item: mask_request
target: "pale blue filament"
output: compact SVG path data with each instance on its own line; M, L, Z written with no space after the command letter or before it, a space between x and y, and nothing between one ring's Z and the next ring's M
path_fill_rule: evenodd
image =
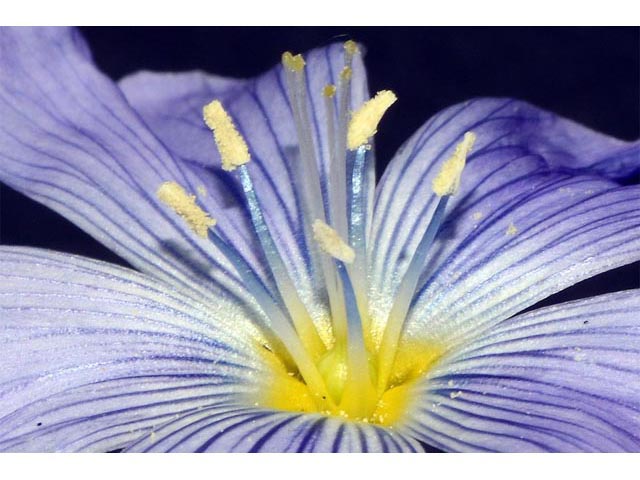
M385 388L395 357L398 344L419 279L425 265L426 258L445 217L445 212L449 197L448 195L440 198L429 224L418 245L400 285L386 325L380 349L380 364L378 389Z
M368 361L363 332L362 322L354 290L345 265L340 261L336 261L337 269L341 279L345 302L345 306L347 318L347 344L348 348L347 353L349 357L350 363L354 366L356 371L365 372L369 371Z

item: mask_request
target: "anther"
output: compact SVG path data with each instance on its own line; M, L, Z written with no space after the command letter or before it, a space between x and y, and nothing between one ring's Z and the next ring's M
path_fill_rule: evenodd
M246 163L250 160L250 156L247 145L243 138L237 130L231 118L224 109L222 105L218 100L214 100L203 108L203 114L204 120L207 125L213 132L215 141L221 157L222 166L223 170L230 171Z
M347 244L344 241L335 230L325 223L320 220L315 220L312 226L315 240L316 240L323 251L333 257L346 263L352 263L355 258L355 251Z
M354 150L363 145L376 133L379 122L386 111L397 99L396 95L392 91L384 90L377 93L375 97L366 102L354 113L348 126L347 143L349 150Z
M168 206L176 213L183 218L190 228L198 235L204 238L207 238L208 229L216 224L216 220L212 218L197 205L195 201L195 195L189 195L179 183L169 181L161 184L156 193L158 199Z
M466 159L476 139L476 135L472 132L466 132L462 141L458 143L453 154L442 166L440 171L434 179L432 185L434 193L439 196L452 195L456 193L459 187L461 175L466 163Z

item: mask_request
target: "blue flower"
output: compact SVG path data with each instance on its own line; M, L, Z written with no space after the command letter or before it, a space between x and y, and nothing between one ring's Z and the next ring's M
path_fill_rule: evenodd
M640 172L640 145L612 139L522 102L509 99L476 99L444 110L421 127L400 150L376 187L371 137L396 96L384 90L370 100L361 58L356 44L332 45L300 57L285 53L282 65L252 80L233 80L196 72L176 74L137 73L116 84L96 70L85 42L74 29L16 29L0 31L0 180L65 216L136 267L135 271L84 258L31 248L1 246L2 280L0 287L0 449L12 451L389 451L420 451L424 443L449 451L640 451L640 294L630 290L519 313L539 300L593 275L640 259L640 187L618 182Z

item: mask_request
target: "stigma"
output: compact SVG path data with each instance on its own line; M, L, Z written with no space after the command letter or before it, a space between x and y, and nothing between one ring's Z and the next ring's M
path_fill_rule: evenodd
M253 182L251 152L241 131L218 98L203 106L203 120L211 131L222 167L241 188L261 256L268 268L268 279L259 277L238 251L213 230L216 221L196 203L196 197L169 179L158 187L157 196L200 237L208 239L225 256L255 299L268 321L255 321L267 340L256 345L256 355L263 359L268 373L251 403L271 409L316 413L391 426L400 421L410 405L413 389L424 373L436 363L446 349L444 345L403 339L404 324L430 249L444 219L449 198L457 193L466 161L475 141L475 134L467 131L432 181L433 193L441 198L403 277L388 318L376 318L369 305L370 286L366 220L369 206L366 184L374 168L371 144L387 111L398 99L391 90L382 90L369 100L352 109L351 83L354 75L353 62L361 54L356 42L349 41L344 44L342 69L332 83L311 94L320 96L324 102L328 149L320 149L316 126L311 120L306 61L302 55L285 52L282 56L282 73L286 81L291 117L297 137L298 154L292 165L295 190L300 193L301 231L308 250L309 268L317 270L317 297L325 302L324 314L319 314L295 282L272 226ZM328 176L318 170L320 154L327 155ZM373 331L372 325L384 325L383 332Z

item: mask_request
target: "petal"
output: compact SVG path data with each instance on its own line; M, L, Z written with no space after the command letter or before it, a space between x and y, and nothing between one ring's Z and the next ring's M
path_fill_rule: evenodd
M197 239L181 220L155 199L155 192L163 181L176 180L190 187L193 180L154 135L150 132L113 82L97 71L89 57L87 46L74 29L54 29L7 28L0 31L0 157L0 179L12 187L59 212L141 270L164 280L193 295L222 294L241 297L246 293L217 250L207 242ZM261 272L251 237L232 220L228 222L218 216L225 234Z
M640 451L640 290L631 290L544 308L509 319L452 352L428 374L418 393L420 399L405 426L423 441L447 450L462 451Z
M202 107L215 99L220 100L233 119L249 146L251 157L248 167L270 228L295 284L307 298L317 295L315 276L308 254L308 242L314 240L307 238L302 222L301 185L296 184L293 171L295 162L299 162L299 144L286 89L286 80L282 67L278 66L253 80L239 81L218 77L201 72L175 73L140 72L125 78L120 83L120 87L130 103L139 113L147 124L180 162L185 171L191 172L211 190L209 209L215 212L229 203L228 187L218 187L220 158L211 133L202 120ZM308 93L311 103L310 113L322 185L325 190L329 169L329 146L327 118L322 90L328 83L336 84L344 63L342 44L334 44L324 48L314 50L305 55ZM367 98L366 78L360 57L355 57L353 67L351 104L354 109ZM228 174L223 181L240 189L237 176Z
M34 249L1 247L0 257L3 279L0 289L0 343L3 359L0 369L0 450L20 451L106 451L124 447L152 430L184 413L218 404L232 404L244 398L257 387L249 380L265 374L257 360L260 337L238 306L220 301L206 306L190 300L176 291L158 285L154 279L100 262Z
M548 296L591 276L640 259L640 186L608 188L599 181L582 177L558 181L547 180L535 192L517 197L501 210L495 212L454 250L417 293L414 308L410 315L408 332L428 328L431 336L453 339L491 327L494 323L521 311Z
M130 447L130 451L421 451L420 443L396 431L314 414L301 414L254 407L257 390L269 384L269 371L257 353L264 342L238 306L220 301L206 306L189 300L176 291L158 286L156 281L133 271L74 256L18 247L0 247L0 262L5 280L0 287L0 344L4 358L0 373L0 451L106 451Z
M640 255L638 236L639 191L637 187L623 187L586 167L606 157L610 165L618 165L617 173L630 173L640 166L638 146L607 138L527 105L509 100L477 100L448 109L428 122L400 153L391 166L378 190L373 233L372 277L377 281L378 303L384 311L430 218L436 199L431 190L431 180L443 159L466 131L473 130L479 139L464 171L460 192L452 198L446 220L433 247L413 313L414 331L428 327L434 335L443 335L434 323L456 327L467 321L467 328L476 328L482 322L505 318L557 291L592 275L637 260ZM564 141L566 135L575 142Z
M423 449L418 442L392 430L368 424L349 422L338 418L319 415L300 414L244 408L213 407L188 414L158 429L153 436L146 436L130 448L130 452L398 452L419 452Z

